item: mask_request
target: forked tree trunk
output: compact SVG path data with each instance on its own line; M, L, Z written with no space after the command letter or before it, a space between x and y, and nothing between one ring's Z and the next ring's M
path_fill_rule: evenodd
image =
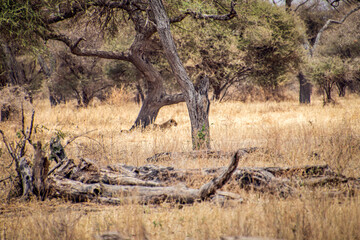
M346 91L347 82L343 80L339 80L341 81L337 81L336 84L338 91L339 98L340 97L345 97Z
M197 88L195 88L190 79L178 55L177 50L170 31L170 23L161 0L150 0L149 3L155 17L157 30L166 56L178 83L181 87L185 98L191 123L192 143L194 149L210 148L210 140L209 119L208 119L210 103L208 97L209 79L205 76L200 80Z
M137 43L136 39L132 47L132 52L131 61L138 70L142 73L144 77L147 82L147 94L145 98L142 103L140 111L133 125L130 130L131 130L137 127L145 128L149 125L155 122L157 116L160 110L164 106L178 103L184 101L184 97L183 94L168 95L165 90L164 81L162 77L158 71L154 68L150 62L143 58L146 58L142 54L142 48L145 43L140 39Z
M324 104L330 103L334 102L331 96L331 94L332 88L328 87L325 87L324 90L325 95L324 96Z
M161 87L157 88L154 86L148 88L148 93L143 102L139 113L135 121L135 122L131 128L131 130L137 127L141 127L144 128L149 125L155 122L157 116L159 112L161 107L165 105L161 103L161 97L163 91L165 90ZM148 82L148 85L154 85L150 82Z

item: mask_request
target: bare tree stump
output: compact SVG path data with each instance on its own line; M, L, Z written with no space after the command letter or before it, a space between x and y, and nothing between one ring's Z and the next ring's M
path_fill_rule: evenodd
M44 155L44 153L41 148L42 146L40 142L37 142L34 161L33 166L32 176L33 186L33 191L39 198L40 196L43 201L46 197L47 189L47 182L46 182L49 170L49 164L50 166L48 159Z

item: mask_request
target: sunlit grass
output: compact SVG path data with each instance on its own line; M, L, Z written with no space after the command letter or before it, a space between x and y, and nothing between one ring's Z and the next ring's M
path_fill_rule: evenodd
M245 200L244 204L223 207L210 203L200 203L188 206L165 204L158 206L129 205L125 206L104 206L93 204L72 204L59 201L1 203L0 208L0 239L91 239L104 231L117 231L130 239L143 239L145 235L152 239L184 239L190 237L197 239L217 239L221 236L233 235L252 236L286 239L360 239L360 200L358 194L353 197L328 198L317 191L302 192L300 196L283 199L267 194L260 194L239 190ZM212 148L216 150L231 151L246 147L260 147L260 151L251 155L240 162L240 166L300 166L308 164L328 164L337 172L352 177L360 177L360 98L353 96L339 100L337 105L323 107L321 100L316 98L310 106L299 105L297 101L254 103L228 102L211 104L210 119ZM117 94L107 103L94 103L87 109L78 108L72 103L51 108L47 100L35 101L35 121L37 128L34 138L46 144L55 133L65 133L64 143L76 137L66 148L67 155L76 160L80 157L92 158L102 164L124 163L137 166L148 164L144 159L160 152L191 152L190 125L185 104L163 107L155 123L162 123L173 117L178 123L177 127L165 130L136 130L130 133L120 133L124 129L129 129L137 116L140 106L120 98ZM230 159L180 159L174 162L164 161L156 164L180 168L201 168L227 165ZM16 139L16 132L20 127L20 121L0 122L0 127L10 139ZM1 142L2 155L1 178L8 176L12 170L5 167L11 162ZM199 187L207 179L189 179L186 183L191 187ZM1 202L5 202L8 186L1 186Z

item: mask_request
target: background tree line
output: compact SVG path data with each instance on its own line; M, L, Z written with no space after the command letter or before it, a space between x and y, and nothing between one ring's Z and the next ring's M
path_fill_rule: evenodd
M273 2L254 0L236 3L228 1L169 1L164 2L164 8L171 24L171 31L180 59L194 86L194 91L207 95L207 80L214 100L224 100L228 95L244 101L257 93L265 100L281 100L285 98L284 90L299 82L300 103L309 103L313 83L323 92L325 104L333 101L332 92L336 86L340 97L345 96L346 88L353 92L359 92L360 78L360 44L359 40L360 30L359 1L336 1L326 2L314 0L299 2ZM175 72L158 31L157 17L151 1L81 1L69 0L35 1L22 0L18 1L2 1L0 8L0 40L1 44L0 83L2 88L9 86L21 86L31 100L38 92L48 96L52 106L75 98L79 106L86 107L93 98L105 99L111 87L120 86L137 94L142 106L132 128L139 126L145 127L154 121L161 107L189 100L187 95L190 85L183 86ZM208 126L202 122L197 128L195 136L201 136ZM201 91L201 84L205 84L205 90ZM209 103L204 104L205 111L209 107Z

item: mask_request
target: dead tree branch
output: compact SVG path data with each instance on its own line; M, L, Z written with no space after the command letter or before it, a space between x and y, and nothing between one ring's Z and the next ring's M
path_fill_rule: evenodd
M324 31L328 29L331 25L336 25L334 24L340 25L344 23L347 18L351 16L351 15L359 10L360 10L360 3L357 7L351 10L346 14L344 16L341 20L338 21L338 20L329 19L325 24L319 31L316 37L315 42L312 48L311 49L311 54L312 56L315 51L320 42L321 38L322 35Z

